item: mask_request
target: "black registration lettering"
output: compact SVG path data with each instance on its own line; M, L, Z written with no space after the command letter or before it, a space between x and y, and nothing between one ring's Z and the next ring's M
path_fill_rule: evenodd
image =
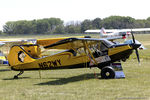
M53 67L51 64L53 63L50 61L48 61L48 67Z
M52 61L52 62L55 68L57 65L56 59L55 61Z
M60 58L59 60L56 61L59 63L60 66L61 64Z
M41 69L45 69L53 67L59 67L57 66L61 65L61 60L59 58L58 60L50 61L39 63L38 64Z
M44 68L43 63L38 63L38 64L40 68Z
M48 67L47 62L43 62L44 69L45 68L47 68Z

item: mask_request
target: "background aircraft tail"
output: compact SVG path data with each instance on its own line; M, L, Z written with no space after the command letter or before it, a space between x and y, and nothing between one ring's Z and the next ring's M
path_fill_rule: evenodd
M103 35L108 33L105 32L105 28L103 27L102 26L100 33L100 37L101 37L105 36Z

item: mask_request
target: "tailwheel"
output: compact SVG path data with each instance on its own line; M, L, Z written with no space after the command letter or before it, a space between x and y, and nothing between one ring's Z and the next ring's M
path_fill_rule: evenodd
M115 78L115 72L113 68L109 66L107 66L101 69L101 77L104 79L111 79Z
M20 73L14 76L14 79L18 79L18 76L22 75L24 72L25 71L20 71Z

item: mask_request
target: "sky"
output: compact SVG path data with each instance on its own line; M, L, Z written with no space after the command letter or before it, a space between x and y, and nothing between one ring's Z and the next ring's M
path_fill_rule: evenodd
M70 21L82 21L86 19L94 19L98 17L103 19L104 18L114 15L121 16L128 16L132 17L136 19L147 19L150 15L149 11L150 9L150 0L0 0L0 30L2 30L2 26L7 22L9 21L28 20L39 19L55 17L55 18L59 18L65 22L66 23Z

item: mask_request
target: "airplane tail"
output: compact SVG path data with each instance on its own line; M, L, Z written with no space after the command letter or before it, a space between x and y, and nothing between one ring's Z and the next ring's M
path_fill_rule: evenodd
M8 59L9 64L13 69L14 67L14 71L15 70L23 69L20 67L23 67L18 65L22 65L26 63L30 63L34 61L35 61L36 58L40 58L41 51L40 50L38 46L39 45L18 45L14 46L11 48L9 53L7 57ZM18 67L15 66L20 66Z
M105 29L106 28L102 27L100 33L100 37L103 37L104 34L106 34Z

